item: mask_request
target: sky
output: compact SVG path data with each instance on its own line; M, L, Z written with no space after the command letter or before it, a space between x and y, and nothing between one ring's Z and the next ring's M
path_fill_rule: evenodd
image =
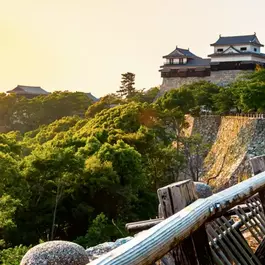
M89 92L98 97L115 92L119 87L122 73L133 72L136 76L136 89L142 89L160 85L162 81L160 77L159 68L163 63L162 56L167 54L174 50L176 46L189 49L198 56L205 57L213 51L210 45L218 39L219 33L224 36L237 35L246 35L256 33L261 43L265 43L264 16L265 0L133 0L0 0L0 91L6 91L12 89L18 85L27 85L40 86L50 92L57 90L82 91Z

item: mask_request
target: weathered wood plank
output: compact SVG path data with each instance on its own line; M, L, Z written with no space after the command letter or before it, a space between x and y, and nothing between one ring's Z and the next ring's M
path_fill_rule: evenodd
M170 252L175 262L169 265L179 265L184 264L191 265L202 264L206 265L209 264L213 264L211 257L211 253L207 237L206 230L202 226L196 234L192 235L184 240L174 249ZM164 218L167 218L183 209L198 199L197 194L195 190L195 186L192 180L187 180L175 183L174 183L158 190L158 196Z
M190 180L184 180L186 181L177 182L161 188L157 191L162 213L164 218L167 218L180 211L193 202L197 200L197 196L195 192L195 188L193 182ZM173 261L170 265L186 264L189 265L198 264L196 254L194 250L193 242L191 237L188 237L181 242L177 247L170 252Z
M253 174L256 175L260 173L265 171L265 156L260 156L258 157L254 157L254 158L250 160L250 162L252 169ZM256 257L258 258L261 263L261 264L265 264L265 240L264 237L261 243L257 249L255 253ZM265 211L265 191L263 190L262 189L259 193L259 197L263 208L264 213Z
M187 207L148 230L146 230L130 241L89 264L94 265L150 265L155 261L162 257L192 233L199 229L206 221L210 217L214 216L218 212L224 212L230 208L244 201L251 196L265 188L265 173L263 172L232 187L211 196L205 199L199 199Z
M158 192L158 198L161 206L161 210L164 218L166 218L181 210L199 198L197 196L196 194L193 182L190 180L185 180L175 183L171 184L162 188L158 189L157 194Z
M260 173L265 171L265 157L263 154L262 156L258 156L251 159L250 160L250 164L252 168L252 171L253 175L256 175Z
M145 230L146 230L158 224L164 220L164 218L156 218L158 219L153 219L142 221L137 222L127 223L125 227L129 232L139 232Z
M163 218L163 214L161 205L159 202L158 209L158 218L161 218L159 219Z
M265 171L265 157L263 154L262 156L258 156L251 159L250 162L252 169L253 174L256 175L260 173ZM265 190L261 190L259 193L259 195L264 212L265 212Z

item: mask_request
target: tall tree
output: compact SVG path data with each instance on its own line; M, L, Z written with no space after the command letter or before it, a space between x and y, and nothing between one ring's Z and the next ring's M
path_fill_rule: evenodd
M118 95L122 97L130 98L135 95L136 90L134 86L135 84L135 74L131 73L132 72L128 72L124 74L122 74L122 76L121 85L119 90L117 92Z

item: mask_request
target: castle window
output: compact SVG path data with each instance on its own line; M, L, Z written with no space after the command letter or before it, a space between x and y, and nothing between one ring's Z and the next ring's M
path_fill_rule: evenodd
M183 58L180 58L179 60L179 64L183 64Z
M257 52L257 48L254 48L254 52Z
M223 52L223 49L217 49L217 52Z
M173 64L173 59L169 59L169 64Z
M242 51L246 51L248 49L245 47L241 47L240 50Z

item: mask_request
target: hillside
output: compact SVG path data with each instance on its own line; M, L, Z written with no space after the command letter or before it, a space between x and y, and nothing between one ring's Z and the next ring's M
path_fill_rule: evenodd
M259 118L228 116L232 111L245 112L261 112L265 109L264 100L265 70L259 70L245 79L225 88L206 82L200 82L174 89L155 100L159 89L155 87L146 92L130 89L126 95L108 94L92 105L85 95L80 93L56 92L46 97L38 97L31 100L3 94L0 99L2 103L0 110L4 118L1 123L11 132L0 134L0 175L2 176L0 188L0 208L2 215L0 235L3 253L10 252L12 256L20 255L28 246L55 239L74 241L83 246L88 247L106 241L112 241L127 234L124 228L124 223L156 217L157 211L157 189L185 178L206 181L218 191L251 175L247 161L251 156L263 154L264 144L264 120Z

